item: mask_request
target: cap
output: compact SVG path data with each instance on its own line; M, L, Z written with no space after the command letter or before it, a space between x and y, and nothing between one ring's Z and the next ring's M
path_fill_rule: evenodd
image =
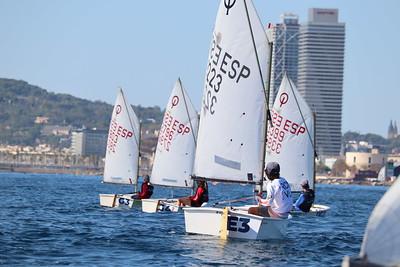
M275 174L279 174L280 172L280 165L276 162L269 162L266 167L265 170L266 174L268 175Z
M309 187L309 185L308 180L302 180L301 185L303 187Z

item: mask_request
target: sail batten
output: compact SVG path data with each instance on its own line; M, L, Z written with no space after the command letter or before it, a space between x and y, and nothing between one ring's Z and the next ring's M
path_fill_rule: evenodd
M136 115L131 106L127 104L122 89L120 89L118 93L111 118L108 136L104 171L103 182L107 183L122 184L137 184L139 150L140 130L140 125L139 120Z
M267 45L267 37L252 2L243 0L239 1L230 1L228 6L222 0L218 12L212 38L205 78L199 130L195 163L195 176L216 180L236 182L248 182L248 177L252 177L253 181L261 181L262 171L266 107L264 88L268 74L269 49Z
M198 114L183 87L180 78L174 86L167 104L163 120L159 134L153 167L151 177L151 182L156 185L175 187L192 187L193 183L191 177L193 170L193 165L195 153L197 131L198 129Z

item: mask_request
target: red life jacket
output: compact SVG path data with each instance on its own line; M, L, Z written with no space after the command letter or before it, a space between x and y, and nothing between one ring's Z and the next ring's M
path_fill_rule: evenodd
M203 203L208 201L208 190L202 187L198 187L195 195L190 197L191 201L191 206L196 207L200 207Z
M152 185L148 182L146 183L142 183L141 190L139 194L138 193L138 198L141 199L146 199L150 198L153 193L153 185Z

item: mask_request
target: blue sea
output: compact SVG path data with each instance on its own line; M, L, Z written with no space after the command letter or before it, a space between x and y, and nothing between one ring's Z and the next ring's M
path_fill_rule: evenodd
M113 209L99 207L98 193L124 193L132 191L130 187L102 184L101 177L93 176L54 175L37 174L0 173L0 265L9 266L134 266L282 266L340 266L343 256L358 254L367 220L374 206L388 188L382 187L347 185L317 185L316 203L329 205L331 209L325 217L296 216L289 222L287 239L280 241L254 241L232 240L224 242L215 237L185 234L183 213L167 213L149 214L143 213L138 209ZM251 195L252 187L228 184L209 185L210 203L229 198L238 198ZM155 187L155 196L171 197L171 189ZM176 196L187 195L191 192L183 189L173 191Z

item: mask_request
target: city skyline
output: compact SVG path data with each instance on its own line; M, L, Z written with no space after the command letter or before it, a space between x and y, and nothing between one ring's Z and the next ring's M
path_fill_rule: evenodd
M198 110L200 105L208 51L219 1L184 2L173 1L153 3L121 1L114 3L103 1L65 1L55 2L44 0L35 2L3 0L0 4L0 33L2 37L0 44L0 77L25 80L30 83L56 93L65 93L91 100L99 100L114 104L118 86L124 87L129 101L135 105L165 107L171 87L179 76ZM396 74L400 68L400 53L396 46L399 37L393 34L397 31L396 15L400 5L397 1L295 1L281 1L277 4L267 1L253 0L254 4L264 25L280 23L280 15L289 12L299 16L299 23L306 23L308 8L339 8L339 21L346 23L346 39L344 77L343 119L342 132L350 130L365 133L375 133L386 137L390 120L400 120L396 105L400 94L396 86Z

